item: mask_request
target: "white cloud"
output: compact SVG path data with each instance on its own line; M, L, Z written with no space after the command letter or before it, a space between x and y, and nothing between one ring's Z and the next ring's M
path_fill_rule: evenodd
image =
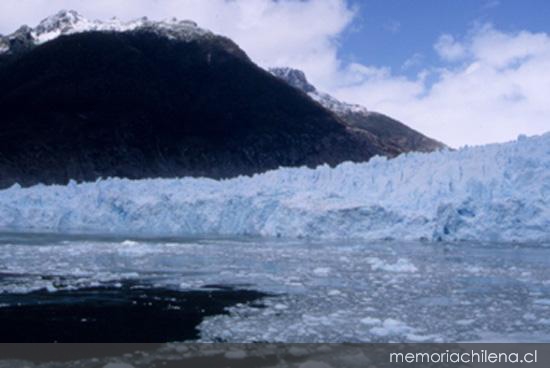
M550 72L550 35L543 33L533 33L525 31L514 33L506 33L487 25L476 29L460 44L461 64L451 63L437 69L425 70L413 79L393 74L387 70L382 73L367 75L348 69L342 73L353 74L344 80L354 80L353 84L342 84L335 87L333 92L340 98L365 105L374 110L382 111L403 121L415 128L452 146L506 141L516 138L518 134L539 134L550 130ZM454 37L449 44L453 50L458 47ZM457 60L458 56L444 59Z
M182 19L193 19L201 26L234 39L258 64L265 66L286 65L303 69L314 84L344 100L362 104L371 109L386 113L425 133L453 146L510 140L520 134L535 134L550 130L550 72L550 34L525 32L506 33L489 26L479 26L460 38L445 33L435 43L434 48L441 58L442 66L435 68L424 65L426 59L417 54L403 64L404 70L413 66L421 70L415 78L400 75L388 68L345 62L338 57L339 46L338 39L343 31L352 27L355 11L346 0L311 0L307 1L279 0L80 0L1 0L0 5L0 32L9 33L24 23L34 26L43 18L63 8L76 10L90 18L104 19L116 16L122 19L131 19L145 15L153 19L176 17Z
M461 43L456 41L452 35L446 34L442 34L434 46L434 48L441 58L448 61L456 61L461 59L466 56L466 51L465 47Z
M401 68L402 70L406 70L422 65L424 58L424 56L420 53L415 53L402 64Z

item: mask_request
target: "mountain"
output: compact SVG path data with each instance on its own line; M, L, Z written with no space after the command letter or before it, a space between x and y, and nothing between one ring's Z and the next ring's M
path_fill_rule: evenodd
M114 19L108 22L90 21L73 11L64 11L44 20L35 28L24 27L0 40L0 187L41 183L66 183L70 180L91 181L101 177L123 177L132 179L158 177L202 176L220 178L252 174L283 166L314 166L326 163L333 166L344 161L365 161L375 155L395 156L400 151L384 144L373 132L351 125L313 100L306 94L255 65L233 41L197 27L193 22L172 20L156 22L144 18L126 23Z
M338 100L328 94L319 91L307 81L305 74L299 70L285 67L283 68L274 68L268 69L272 74L285 81L290 85L306 93L313 99L318 102L323 106L333 112L351 127L367 131L372 134L377 138L380 145L384 146L384 150L397 154L414 151L425 152L429 152L447 147L444 144L428 137L398 121L380 113L369 111L364 107L359 105L346 103Z

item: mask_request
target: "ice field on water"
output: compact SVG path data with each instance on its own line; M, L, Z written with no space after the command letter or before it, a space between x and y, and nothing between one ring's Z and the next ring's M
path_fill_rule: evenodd
M205 286L257 290L271 294L259 302L266 307L258 308L258 302L239 304L229 308L229 314L207 317L199 326L200 340L237 342L264 341L288 342L433 341L550 341L550 248L542 245L483 243L442 243L354 241L320 242L249 239L172 239L128 240L92 237L13 235L4 234L0 238L0 294L17 301L17 297L38 290L47 290L51 293L89 288L119 288L128 283L143 290L198 290Z

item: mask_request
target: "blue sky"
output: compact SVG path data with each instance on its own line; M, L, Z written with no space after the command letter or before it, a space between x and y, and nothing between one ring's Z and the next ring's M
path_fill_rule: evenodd
M124 20L145 16L153 19L176 18L195 20L200 26L229 37L241 46L256 63L263 67L289 66L301 69L318 88L342 100L360 104L371 110L385 113L428 135L455 147L513 140L520 134L532 135L550 132L550 2L543 0L196 0L1 0L0 5L0 33L10 33L22 24L35 25L42 19L62 9L73 9L90 19L106 19L115 16Z
M543 0L364 0L355 0L348 3L357 9L357 14L350 27L342 34L340 54L343 59L382 67L387 66L411 76L421 68L430 65L439 65L440 61L433 45L442 33L464 35L477 25L491 23L498 29L504 31L512 31L528 30L532 32L550 32L550 1ZM411 62L403 67L407 60L416 60L413 66Z

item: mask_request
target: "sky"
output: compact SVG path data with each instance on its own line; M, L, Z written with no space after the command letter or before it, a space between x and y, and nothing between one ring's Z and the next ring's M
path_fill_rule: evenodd
M101 19L116 17L126 20L144 16L154 19L174 17L193 20L203 27L232 38L261 66L289 66L302 69L317 88L348 102L359 103L371 110L385 113L434 138L454 147L509 141L517 138L519 134L532 135L550 132L550 1L543 0L255 0L0 0L0 34L11 33L22 24L35 25L43 18L61 9L75 9L88 18Z

